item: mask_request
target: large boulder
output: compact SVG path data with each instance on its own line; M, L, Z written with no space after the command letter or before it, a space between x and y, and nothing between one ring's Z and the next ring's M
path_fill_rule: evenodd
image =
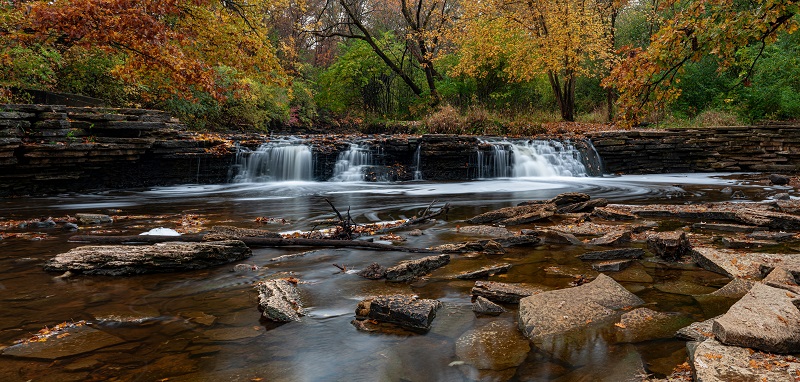
M641 305L644 301L624 288L610 277L600 274L595 280L589 283L576 287L544 292L520 299L519 318L520 331L533 341L549 336L563 333L587 324L589 322L597 322L611 317L616 314L615 310Z
M800 296L782 289L774 288L757 282L747 294L730 308L728 312L715 320L713 327L713 333L718 340L727 345L748 347L768 352L783 353L794 353L800 349L800 311L794 303L800 302Z
M361 319L373 319L382 322L393 323L410 330L424 332L428 331L436 315L436 311L441 305L440 301L429 299L420 299L416 296L402 295L383 295L365 299L360 302L356 310L356 316Z
M445 265L450 262L450 256L446 254L441 255L430 256L415 260L404 261L394 266L387 269L385 275L386 279L390 281L400 282L413 280Z
M284 322L299 321L302 314L303 316L303 309L297 289L292 283L284 279L275 279L258 282L255 286L259 300L258 307L265 319L278 322Z
M67 252L60 254L45 263L44 267L45 271L69 271L75 273L98 275L128 275L148 273L169 272L201 269L242 260L251 256L252 252L243 242L236 240L228 241L194 243L180 242L169 242L146 246L127 246L123 245L109 246L85 246L74 248Z

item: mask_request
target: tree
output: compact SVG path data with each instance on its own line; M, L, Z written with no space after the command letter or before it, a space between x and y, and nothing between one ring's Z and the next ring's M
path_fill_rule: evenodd
M634 124L639 122L643 113L651 106L661 107L675 100L681 93L675 85L686 64L692 62L698 62L708 55L715 58L720 72L738 65L741 69L737 83L746 85L750 80L754 69L766 48L775 42L781 31L792 33L798 29L798 13L800 6L795 0L767 0L745 1L715 0L666 0L657 8L660 19L657 23L660 27L653 35L650 44L645 48L630 47L626 52L627 58L618 64L606 82L615 84L621 93L618 103L621 110L620 121L624 124ZM741 50L755 46L756 54L740 55Z
M519 2L511 0L489 0L465 4L461 21L450 35L461 50L462 60L453 73L481 75L481 66L492 65L488 62L502 59L510 79L518 81L529 81L541 74L546 76L557 101L563 120L573 121L575 116L575 91L576 81L579 76L597 76L601 74L603 65L596 64L613 58L613 25L620 2L599 0L594 2L582 0L564 0Z
M332 0L327 2L325 9L320 14L315 32L317 36L328 38L358 39L366 42L380 59L418 96L423 96L427 93L405 66L407 61L414 63L423 71L432 106L439 103L439 97L436 87L436 82L441 76L435 68L434 59L440 48L441 34L450 22L450 18L457 8L454 0L418 0L410 2L409 0ZM400 56L392 55L390 51L378 41L384 32L390 32L403 39L405 48Z

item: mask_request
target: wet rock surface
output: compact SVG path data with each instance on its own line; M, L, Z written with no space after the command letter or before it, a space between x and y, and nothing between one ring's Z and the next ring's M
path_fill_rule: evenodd
M795 357L777 357L771 354L751 350L743 347L727 346L713 339L707 339L702 342L688 344L691 365L695 380L705 382L760 381L775 381L790 382L795 381L800 369L800 363Z
M284 279L275 279L258 282L255 286L258 296L258 308L262 313L263 318L277 322L284 322L299 321L302 314L303 316L303 308L298 291L294 284Z
M634 343L664 338L672 335L675 331L684 326L690 321L688 317L675 313L658 312L648 308L637 308L623 314L620 320L615 326L615 332L617 341Z
M474 301L472 305L472 309L476 314L490 315L495 316L503 313L506 311L503 307L499 305L494 303L486 298L482 296L477 296Z
M604 235L598 238L590 240L587 244L591 245L602 246L618 246L627 243L631 242L631 231L627 230L615 230Z
M546 289L530 285L497 282L485 281L477 281L471 291L472 296L481 296L486 298L491 301L507 303L519 303L520 299L539 293Z
M529 341L524 338L512 323L505 321L494 321L478 328L469 330L456 340L455 351L458 358L478 369L497 370L503 370L519 366L526 358L531 348Z
M407 329L424 332L429 330L433 321L436 316L436 311L441 305L440 301L429 299L420 299L415 296L403 295L386 295L369 298L361 301L356 310L356 316L359 318L366 318L389 323L396 324Z
M668 261L675 261L681 259L690 253L691 247L685 232L681 231L673 231L671 232L660 232L652 233L647 235L647 247L657 256Z
M600 274L594 281L577 287L563 289L545 292L524 298L520 301L519 316L519 326L523 333L534 341L542 337L562 333L579 327L589 322L596 322L615 316L615 310L641 305L644 301L624 288L610 277Z
M39 341L24 342L3 349L0 353L5 356L51 360L73 356L90 352L103 348L126 342L121 338L107 333L84 325L69 328L45 340Z
M146 246L82 246L58 255L44 264L45 271L69 271L75 273L116 276L149 273L171 272L205 268L237 261L250 257L252 253L248 247L240 241L228 241L195 243L172 242Z
M610 260L593 263L592 266L593 269L599 272L617 272L625 269L634 263L636 261L629 259L623 259L621 260Z
M707 320L693 323L676 331L675 336L677 338L688 341L696 341L701 342L714 337L713 330L713 322L721 316L718 316Z
M484 278L492 276L497 274L506 273L513 266L510 264L500 264L482 268L478 270L464 273L457 275L456 278L461 279L471 279Z
M415 279L447 264L450 262L450 256L446 254L426 257L416 260L404 261L394 266L387 268L385 276L387 280L397 282L410 281Z
M629 259L639 259L643 257L645 253L644 249L636 248L622 248L618 249L599 251L592 251L576 256L582 260L606 260Z

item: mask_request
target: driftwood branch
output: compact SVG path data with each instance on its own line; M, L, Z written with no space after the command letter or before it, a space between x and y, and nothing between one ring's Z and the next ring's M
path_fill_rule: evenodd
M434 212L428 213L429 210L435 201L434 200L423 213L423 216L406 220L405 222L397 226L385 228L381 230L377 231L377 233L385 233L397 230L421 223L425 221L441 215L446 214L449 210L450 204L446 202L443 207L438 210Z
M395 251L417 253L439 253L429 249L397 246L358 240L307 239L303 238L273 238L241 237L236 239L240 240L250 247L286 247L291 246L345 248L368 249L386 251ZM71 237L69 241L74 242L100 244L149 244L180 241L185 242L202 242L205 235L161 236L149 235L111 236L77 235Z

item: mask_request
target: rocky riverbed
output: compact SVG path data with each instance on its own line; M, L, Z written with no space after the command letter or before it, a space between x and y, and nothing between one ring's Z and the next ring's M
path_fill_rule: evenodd
M261 210L230 216L212 207L199 212L194 205L157 206L162 214L144 213L131 206L128 214L25 219L18 216L1 220L9 274L0 280L0 297L13 313L23 310L47 312L47 316L0 316L3 365L0 371L5 380L37 380L50 370L55 379L74 380L147 378L181 380L273 378L277 380L315 380L345 376L392 380L640 380L648 378L694 379L704 381L755 380L795 380L798 370L800 249L800 204L784 192L794 192L786 186L775 189L742 189L746 193L773 193L771 200L680 203L621 203L619 198L574 191L476 206L474 201L460 199L447 214L407 227L396 222L425 214L427 202L381 210L369 199L350 212L359 218L375 212L379 221L395 221L392 235L364 230L355 238L381 245L426 249L435 253L411 253L363 247L326 249L324 238L314 236L318 246L272 247L274 240L294 240L336 216L320 198L312 199L319 205L302 220L272 203L270 217ZM100 246L65 242L72 236L130 236L160 226L172 226L197 243ZM708 189L685 186L684 193L709 193ZM349 199L332 200L343 212ZM307 364L315 356L318 367ZM769 182L765 175L754 182ZM334 370L339 363L349 370Z

